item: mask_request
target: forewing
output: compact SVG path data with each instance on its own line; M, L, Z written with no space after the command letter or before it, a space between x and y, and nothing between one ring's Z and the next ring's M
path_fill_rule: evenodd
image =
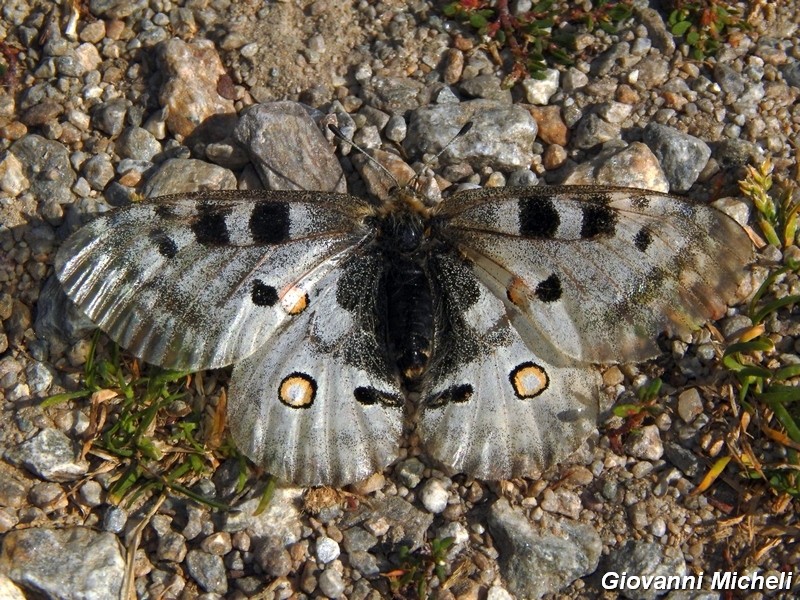
M436 349L437 360L432 364L425 390L421 397L421 413L418 431L424 446L432 457L456 471L478 478L493 480L531 475L548 467L574 452L595 428L598 409L599 376L591 367L572 364L554 366L532 351L514 328L505 304L481 284L461 259L444 256L437 259L434 266L441 291L440 330L444 332Z
M610 187L578 186L574 187L540 187L462 192L444 201L439 214L448 222L445 235L472 263L475 274L508 304L518 307L527 318L518 322L518 329L528 343L548 353L555 349L575 359L593 362L646 359L659 353L653 339L660 331L683 332L699 327L705 320L722 317L744 274L744 266L752 260L752 244L740 225L716 209L673 196L649 191Z
M382 267L379 257L360 256L328 275L317 287L309 308L289 326L284 328L266 345L234 368L229 395L229 423L234 440L241 451L278 478L301 485L344 485L381 471L397 458L402 431L404 398L386 353L385 340L379 339L375 325L375 294Z
M147 362L166 367L190 370L223 366L252 354L278 327L307 310L309 295L320 278L330 272L365 234L360 225L365 204L360 199L347 195L256 191L214 191L163 197L108 213L80 229L61 246L55 260L56 272L68 296L112 339Z

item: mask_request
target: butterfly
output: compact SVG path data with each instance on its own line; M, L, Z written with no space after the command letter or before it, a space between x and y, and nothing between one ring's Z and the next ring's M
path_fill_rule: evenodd
M302 485L343 485L379 472L398 458L408 415L428 456L451 470L489 481L538 473L576 450L596 427L600 381L593 364L650 359L659 353L654 337L661 331L683 333L725 313L753 251L748 237L736 222L711 207L666 194L643 190L598 186L538 187L465 190L431 205L408 187L397 188L381 202L338 193L293 191L208 191L165 196L106 213L69 237L56 254L55 269L64 290L83 312L116 342L148 363L190 371L234 365L229 391L229 423L234 441L242 452L279 479Z

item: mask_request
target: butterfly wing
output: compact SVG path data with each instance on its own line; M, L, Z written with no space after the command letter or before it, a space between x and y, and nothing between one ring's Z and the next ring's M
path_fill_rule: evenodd
M477 478L495 480L527 475L546 468L574 451L594 431L598 409L599 377L593 369L573 363L551 364L530 349L516 330L505 304L482 284L463 261L455 256L442 255L435 258L432 265L440 288L439 327L435 360L429 370L426 389L421 398L421 412L418 431L423 444L431 456L458 472L466 472Z
M649 191L608 187L527 187L512 195L508 190L464 192L443 201L438 214L448 222L446 237L466 256L478 278L508 305L516 306L525 318L517 318L515 326L528 344L556 362L558 353L583 361L643 360L659 353L653 339L659 331L682 332L699 327L705 320L721 317L744 275L743 266L752 260L752 244L740 225L714 208L669 195Z
M380 471L397 458L402 431L404 398L386 350L386 344L376 326L375 291L383 266L380 256L367 255L348 261L322 279L311 296L309 308L287 327L283 327L266 345L235 366L230 387L229 421L233 436L240 450L276 477L302 485L343 485Z
M260 191L213 191L162 197L155 202L135 204L98 218L72 235L60 248L55 260L56 272L64 290L83 312L115 341L147 362L170 368L193 370L223 366L252 354L275 330L307 309L309 295L319 280L329 274L367 233L360 228L364 202L350 195Z

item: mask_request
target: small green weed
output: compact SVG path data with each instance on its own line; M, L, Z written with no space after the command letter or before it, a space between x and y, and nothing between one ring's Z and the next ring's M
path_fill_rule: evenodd
M762 436L748 432L756 441L781 448L779 460L757 456L749 441L732 447L736 452L735 457L747 477L764 480L775 490L800 498L800 368L800 364L777 365L774 340L766 333L765 321L779 311L791 310L800 303L800 295L786 295L775 297L772 291L777 282L788 276L796 276L800 271L800 264L784 255L784 264L772 270L751 300L748 311L753 327L743 335L739 341L728 347L723 357L723 364L735 374L739 383L738 400L748 415L746 422L755 421ZM794 188L790 185L781 190L773 191L772 166L768 160L757 168L749 167L746 179L739 184L743 192L751 199L757 211L756 220L768 241L780 248L786 248L796 243L798 203L792 200ZM777 193L779 200L774 200L770 191Z
M774 167L768 158L757 167L747 166L748 172L746 177L740 184L740 189L753 203L757 211L756 218L758 224L768 242L780 248L784 248L794 244L797 238L798 216L800 209L800 203L792 199L797 186L791 185L785 185L778 192L779 198L776 202L770 195L773 185L772 171Z
M747 23L740 18L736 10L727 3L719 0L686 1L677 0L673 2L673 9L668 16L668 25L673 36L682 37L691 50L691 57L697 60L702 60L716 53L723 41L724 37L730 33L732 29L743 29L747 27Z
M640 428L647 418L656 416L663 410L657 403L663 381L658 377L637 390L637 402L619 404L614 406L612 413L624 420L620 427L607 432L612 450L619 454L623 454L623 438L632 432Z
M414 593L419 600L427 599L429 583L434 575L441 584L446 581L447 552L454 542L454 538L447 537L440 539L434 539L425 547L412 553L407 546L401 546L399 550L399 568L383 575L388 579L393 594L398 598L410 598Z
M83 452L103 457L115 465L116 476L108 494L109 502L131 504L145 492L171 490L213 507L226 510L226 505L200 496L187 486L211 473L218 463L218 457L234 452L222 442L225 404L223 394L211 419L205 419L203 408L184 402L192 378L188 373L148 367L142 372L137 361L125 363L116 344L112 347L109 358L99 359L97 353L99 333L93 339L84 371L84 390L49 397L42 405L47 406L82 397L91 397L90 427L85 437Z
M507 48L510 54L509 74L503 83L507 88L529 75L535 78L543 78L550 62L569 65L574 63L570 53L575 50L575 35L560 27L565 24L582 25L589 30L599 28L610 33L615 32L618 24L631 16L632 8L629 1L599 0L590 4L588 10L584 9L586 2L578 6L567 3L568 10L553 0L544 0L534 3L530 10L517 15L511 14L507 0L499 0L492 2L485 0L458 0L444 5L443 12L447 17L459 20L471 27L488 41L490 51L501 62L500 51Z

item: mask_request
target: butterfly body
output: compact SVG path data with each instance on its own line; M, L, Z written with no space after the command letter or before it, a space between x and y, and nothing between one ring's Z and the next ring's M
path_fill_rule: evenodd
M598 409L599 377L590 364L649 358L658 352L653 339L660 330L683 331L723 314L753 250L739 225L712 208L660 193L607 187L533 188L462 191L432 206L405 188L383 202L369 202L350 195L287 191L202 192L161 198L107 214L75 233L59 250L55 267L66 293L113 339L148 362L172 368L199 369L235 364L229 392L229 422L234 440L244 453L281 479L301 484L343 485L382 469L399 457L405 409L412 398L418 409L417 432L428 455L452 470L491 480L531 474L568 455L594 430Z

